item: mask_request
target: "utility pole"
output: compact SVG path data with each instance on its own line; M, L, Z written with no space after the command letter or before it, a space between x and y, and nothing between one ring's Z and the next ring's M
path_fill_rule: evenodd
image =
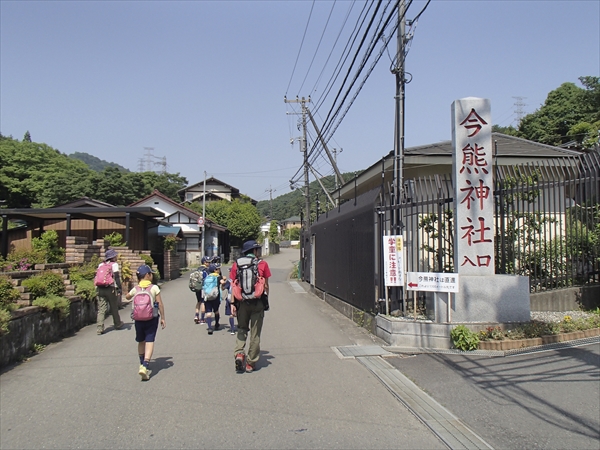
M205 256L205 226L206 220L205 215L205 211L206 201L205 203L206 195L206 176L207 174L205 170L204 172L203 194L202 219L203 217L202 228L201 249L202 256Z
M284 103L300 103L302 110L302 132L303 134L301 140L302 149L304 156L304 185L305 207L306 230L308 230L310 223L310 208L309 185L309 167L307 149L307 132L306 128L307 122L306 118L308 114L306 104L311 102L310 96L306 100L303 96L300 100L297 96L295 100L289 100L284 96Z
M335 148L332 149L333 157L334 161L337 168L337 154L341 154L343 152L343 148L340 148L339 151ZM336 171L335 176L335 189L336 191L339 187L339 180Z
M272 192L275 190L271 188L271 185L270 188L265 191L265 192L269 192L270 198L270 220L274 219L273 218L273 205L272 200L273 202L272 196Z
M405 53L405 15L406 9L405 0L401 0L399 4L398 13L398 33L397 48L396 65L393 70L395 77L396 85L395 108L395 128L394 151L394 203L396 207L392 216L392 231L396 234L400 234L402 230L403 226L400 213L398 206L401 202L403 187L403 168L404 146L404 114L405 92L405 69L404 65Z

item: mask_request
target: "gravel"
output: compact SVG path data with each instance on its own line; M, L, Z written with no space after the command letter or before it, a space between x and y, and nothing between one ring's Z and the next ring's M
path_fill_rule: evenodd
M538 311L532 311L530 314L531 320L534 320L547 323L558 323L564 320L564 316L569 316L573 319L577 319L590 317L593 313L581 311L575 310L577 311L548 312Z

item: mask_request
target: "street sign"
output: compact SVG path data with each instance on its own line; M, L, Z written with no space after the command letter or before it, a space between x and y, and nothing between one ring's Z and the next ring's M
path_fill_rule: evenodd
M404 258L403 237L400 235L383 235L384 276L385 286L404 286Z
M204 219L203 217L199 217L197 223L198 221L198 225L202 227L203 225L204 227Z
M407 272L407 290L437 292L451 292L455 293L459 292L459 275L456 273L442 273L420 272Z

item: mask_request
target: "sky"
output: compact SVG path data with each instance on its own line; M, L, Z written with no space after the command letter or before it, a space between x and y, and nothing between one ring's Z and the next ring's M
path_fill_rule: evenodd
M375 64L372 55L349 96L355 100L340 119L325 127L346 73L351 79L357 71L344 70L334 79L340 58L364 7L375 8L374 4L351 0L253 1L0 1L0 133L20 140L28 130L34 142L43 142L67 155L82 151L137 172L151 160L156 171L165 157L168 173L178 173L193 184L213 176L258 201L290 192L290 180L303 182L299 104L283 101L305 97L318 126L335 133L326 136L342 173L365 170L393 150L395 77L390 71L397 41L390 28L376 44L373 55L382 54ZM550 92L566 82L579 84L580 76L600 76L600 0L436 1L412 1L404 18L413 21L406 62L405 147L423 145L451 139L451 102L464 97L483 97L491 100L493 124L516 126L520 108L525 115L538 110ZM323 157L314 160L314 167L321 176L333 173ZM314 129L309 125L309 148L316 137Z

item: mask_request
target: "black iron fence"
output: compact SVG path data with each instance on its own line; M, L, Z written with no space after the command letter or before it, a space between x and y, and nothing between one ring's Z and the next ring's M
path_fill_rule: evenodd
M518 166L495 167L495 273L524 275L529 276L531 291L535 292L579 285L600 284L600 151L596 150L581 156ZM386 296L382 271L382 237L386 234L399 234L393 226L400 218L405 239L405 270L413 272L454 272L453 192L451 174L429 176L405 181L405 197L399 206L392 203L389 187L383 186L320 216L302 236L303 277L321 290L329 293L356 307L366 311L377 310ZM406 293L397 288L391 295L404 305Z

